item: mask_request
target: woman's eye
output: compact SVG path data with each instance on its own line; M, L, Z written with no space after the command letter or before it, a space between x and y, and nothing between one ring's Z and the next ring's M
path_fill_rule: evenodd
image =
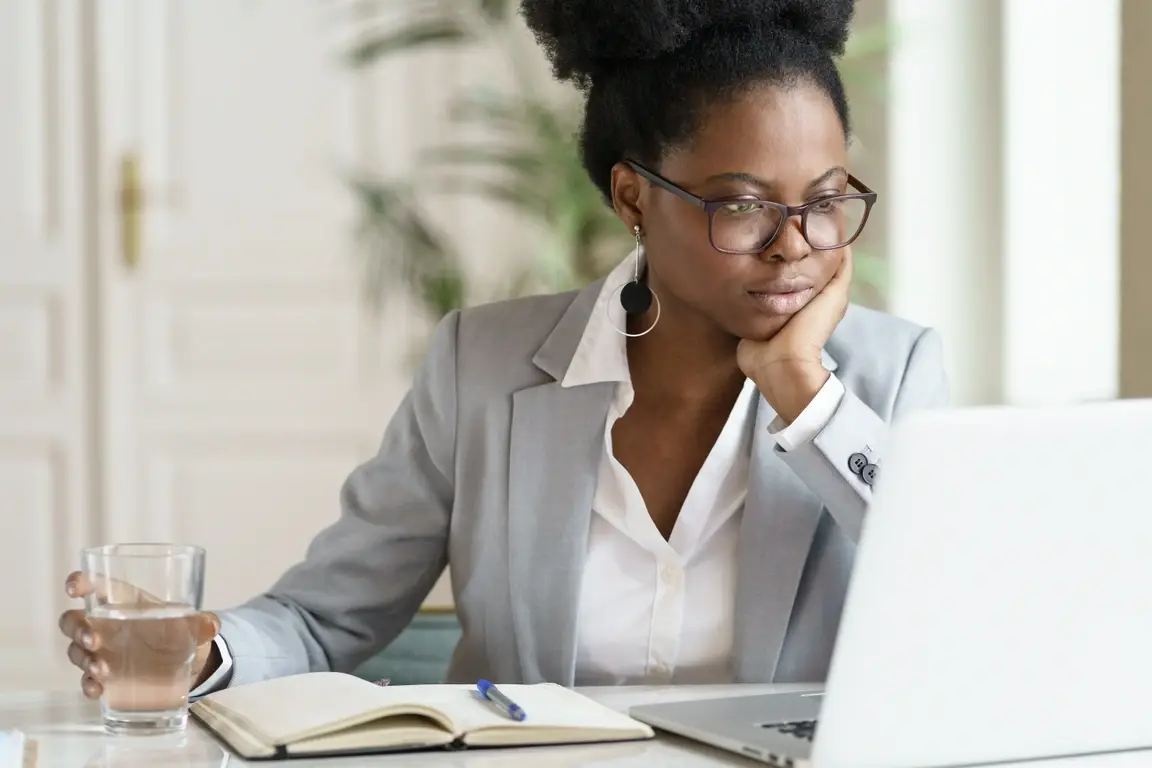
M839 200L836 198L828 198L830 199L821 200L816 202L811 206L811 210L817 213L822 214L832 213L836 210L839 204Z
M746 214L758 212L762 209L763 205L753 202L746 203L731 203L726 205L723 210L727 213L732 214Z

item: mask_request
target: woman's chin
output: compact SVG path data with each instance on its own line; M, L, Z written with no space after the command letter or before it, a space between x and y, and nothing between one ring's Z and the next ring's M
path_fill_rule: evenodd
M769 340L775 336L787 322L790 316L776 315L767 315L759 313L742 317L733 330L735 335L742 339L764 342Z

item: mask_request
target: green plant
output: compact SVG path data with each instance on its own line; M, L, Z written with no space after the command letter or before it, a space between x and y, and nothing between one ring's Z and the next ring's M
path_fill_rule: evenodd
M406 178L352 177L350 184L361 205L359 236L363 248L366 297L377 306L398 287L416 299L433 321L463 304L502 296L477 296L467 277L457 242L428 216L423 201L430 195L476 194L499 202L542 224L543 241L533 240L527 268L510 279L504 297L534 291L559 291L581 286L604 275L630 246L631 238L584 172L576 147L581 105L575 92L562 99L533 85L510 33L518 22L517 0L391 0L379 4L379 14L359 21L364 26L346 58L353 68L370 67L384 58L433 46L483 46L502 52L516 86L512 89L477 88L453 95L447 115L462 131L479 127L488 138L457 141L422 152L415 173ZM887 43L886 30L869 28L855 33L840 64L848 87L868 86L873 80L852 65L882 51ZM856 252L858 284L877 290L883 282L883 262L865 253Z

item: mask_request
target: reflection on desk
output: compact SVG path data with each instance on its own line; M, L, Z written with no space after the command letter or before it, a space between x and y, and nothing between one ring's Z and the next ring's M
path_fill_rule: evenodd
M32 693L0 694L0 730L18 729L40 742L39 768L142 768L160 765L187 768L234 768L247 765L281 765L277 763L250 763L232 755L194 719L185 734L151 737L113 737L103 733L98 705L72 693ZM428 753L353 758L293 759L286 768L339 768L343 766L409 766L415 761L423 768L583 768L610 765L614 768L641 768L674 765L684 768L712 768L716 766L750 766L744 758L681 739L664 736L649 742ZM782 689L777 686L721 686L690 688L634 688L582 689L590 696L622 712L635 704L708 696L731 695L735 691L752 694Z
M249 765L272 766L283 765L287 768L340 768L351 765L387 768L412 765L416 760L422 768L645 768L714 768L721 766L752 768L758 764L745 758L665 734L650 742L458 752L445 752L354 758L295 759L282 763L249 763L233 756L194 720L184 734L149 737L112 737L102 731L98 704L85 700L80 693L25 693L0 694L0 731L17 729L39 742L39 768L151 768L158 765L185 768L235 768ZM795 690L810 686L743 685L729 686L585 688L581 692L621 712L639 704ZM1148 751L999 765L995 768L1147 768L1152 765L1152 752Z
M230 755L225 749L212 741L196 738L194 734L185 733L150 737L103 738L85 764L83 768L154 768L158 766L173 766L177 768L201 768L209 765L219 768L230 765Z

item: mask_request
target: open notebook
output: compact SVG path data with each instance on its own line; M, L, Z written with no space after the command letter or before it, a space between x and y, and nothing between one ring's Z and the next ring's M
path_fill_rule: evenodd
M520 723L510 719L468 685L379 686L348 674L316 671L225 689L206 696L192 704L189 711L245 759L277 759L303 755L314 756L482 747L519 746L637 740L653 738L652 728L556 684L498 685L500 690L523 708L528 717Z

